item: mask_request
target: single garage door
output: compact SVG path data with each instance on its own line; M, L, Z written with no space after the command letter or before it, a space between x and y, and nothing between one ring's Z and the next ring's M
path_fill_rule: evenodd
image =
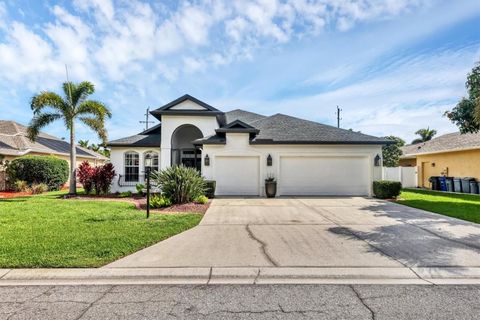
M297 156L284 156L280 158L279 195L368 195L370 186L370 175L369 162L367 157L343 157L309 156L305 157Z
M214 163L215 169L216 191L216 195L259 195L259 157L240 156L236 157L232 156L217 156Z

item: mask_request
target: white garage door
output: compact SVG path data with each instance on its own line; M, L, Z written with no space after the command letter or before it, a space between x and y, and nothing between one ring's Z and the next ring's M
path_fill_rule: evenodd
M280 158L280 166L279 191L280 195L368 195L370 186L370 177L369 162L367 157L315 157L285 156Z
M214 163L215 169L216 191L216 195L259 195L259 157L249 157L217 156Z

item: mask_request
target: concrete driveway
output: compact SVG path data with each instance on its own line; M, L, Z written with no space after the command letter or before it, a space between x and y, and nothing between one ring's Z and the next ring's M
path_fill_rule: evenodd
M480 229L478 225L383 201L358 197L335 198L222 199L215 199L199 226L105 266L112 268L194 267L343 267L347 268L366 267L390 268L405 267L480 267Z

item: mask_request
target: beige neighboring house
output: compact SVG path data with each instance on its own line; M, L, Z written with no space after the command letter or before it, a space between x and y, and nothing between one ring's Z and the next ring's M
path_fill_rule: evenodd
M428 179L432 176L473 177L480 181L480 133L459 134L459 132L455 132L436 137L429 141L413 145L408 145L401 148L403 153L400 159L399 165L403 167L417 167L418 179L418 186L428 188L432 187Z
M69 162L70 143L54 136L41 132L35 142L30 141L27 136L27 127L14 121L0 120L0 161L10 161L16 158L26 155L54 155ZM109 160L107 157L88 149L77 146L77 167L82 161L87 161L94 165L102 164ZM0 191L5 188L5 181L4 173L0 173Z

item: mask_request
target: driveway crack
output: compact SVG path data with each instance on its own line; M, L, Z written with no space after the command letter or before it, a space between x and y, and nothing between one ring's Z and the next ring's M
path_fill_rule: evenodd
M349 286L355 294L356 296L365 308L370 312L371 318L373 320L377 319L376 318L375 313L371 307L367 305L367 304L353 285L349 285Z
M266 248L267 244L255 236L249 225L246 225L246 230L250 238L260 244L260 248L263 255L269 262L271 264L274 266L279 266L279 265L269 254Z

